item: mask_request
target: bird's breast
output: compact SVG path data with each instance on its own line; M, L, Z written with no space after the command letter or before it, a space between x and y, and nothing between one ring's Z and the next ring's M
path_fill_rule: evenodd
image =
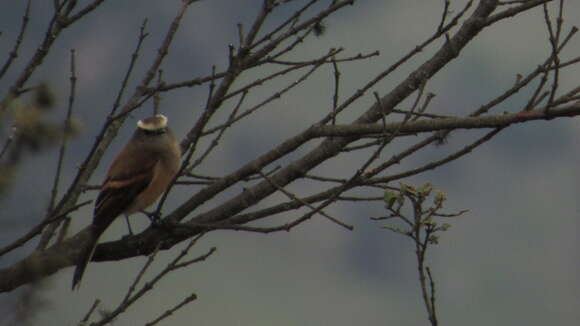
M136 198L132 204L125 212L125 214L131 214L145 209L150 206L164 193L179 170L180 166L180 162L179 157L174 157L170 158L165 158L158 161L154 168L153 178L149 184Z

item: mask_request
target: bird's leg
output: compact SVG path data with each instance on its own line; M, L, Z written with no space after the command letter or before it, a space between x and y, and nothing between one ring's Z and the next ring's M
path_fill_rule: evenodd
M126 215L124 215L125 219L128 229L130 237L131 236L135 235L134 234L131 227L129 219L129 215L124 214Z

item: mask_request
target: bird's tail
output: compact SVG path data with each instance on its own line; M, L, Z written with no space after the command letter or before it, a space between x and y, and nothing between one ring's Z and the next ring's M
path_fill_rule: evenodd
M88 264L91 260L98 242L99 237L102 232L93 227L92 226L91 230L90 237L89 241L87 245L83 250L81 255L81 259L77 262L74 273L72 285L73 290L77 289L80 285L80 281L81 281L86 268Z

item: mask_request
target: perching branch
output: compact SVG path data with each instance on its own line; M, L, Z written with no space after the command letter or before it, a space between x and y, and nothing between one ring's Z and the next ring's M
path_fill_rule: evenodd
M69 186L59 178L67 144L63 141L47 217L22 236L0 250L0 255L18 249L44 231L41 250L34 251L20 261L0 270L0 292L6 292L46 277L76 263L91 234L87 228L67 238L62 228L57 242L50 240L57 231L48 224L61 220L78 207L79 197L88 189L99 189L91 177L128 116L150 104L155 112L161 112L174 91L201 86L208 87L205 103L175 110L191 110L191 121L179 121L189 130L180 143L184 151L181 173L157 205L156 213L166 212L161 224L122 239L99 244L93 261L116 261L138 256L149 256L148 262L136 276L119 305L95 325L110 322L147 294L169 272L204 259L213 253L213 249L196 259L175 261L149 282L142 283L157 254L180 243L217 230L269 233L289 231L319 215L347 229L353 227L332 216L329 208L339 202L352 205L374 203L383 199L377 192L399 191L412 205L412 213L401 212L401 207L392 206L390 219L397 219L411 229L405 234L414 240L422 296L431 324L438 324L434 275L425 262L426 252L440 228L431 220L454 215L440 212L439 206L427 207L423 198L409 188L398 188L392 184L442 166L463 157L494 138L501 131L519 124L542 120L553 122L580 114L580 85L566 89L559 76L580 62L578 58L566 58L563 51L578 29L566 31L561 0L557 18L550 17L547 1L468 1L464 7L451 10L452 2L444 1L431 34L403 53L401 57L376 69L350 94L347 90L350 77L347 67L381 59L378 51L359 53L340 46L324 49L307 58L297 58L296 51L319 35L323 24L333 25L330 17L358 2L350 0L320 1L262 1L251 23L234 25L236 45L223 45L226 64L213 66L209 74L197 71L179 80L167 73L166 63L180 27L193 0L182 0L166 30L150 63L144 64L137 60L144 54L148 34L145 19L117 91L112 96L109 112L95 138ZM464 49L488 27L534 9L540 12L544 7L548 57L529 73L520 75L485 104L473 103L469 114L455 115L436 112L439 98L456 94L433 94L431 79L458 57L464 55ZM323 75L331 89L327 105L307 107L310 112L320 112L306 126L241 164L225 171L206 170L213 163L212 159L232 138L233 131L273 107L273 103L285 108L293 107L293 91L308 84ZM2 111L34 87L27 85L65 29L93 13L105 0L93 0L82 6L75 0L54 0L54 12L43 40L33 52L4 97ZM338 176L327 173L325 164L339 164L349 155L357 156L356 167L343 166L346 172ZM161 313L149 325L154 325L197 297L193 293ZM413 160L431 146L453 146L426 162ZM529 93L524 102L507 108L505 113L496 113L499 108L521 91ZM9 158L19 139L15 137L2 142L0 159ZM447 137L459 130L467 130L460 144L446 145ZM19 36L13 48L22 57L20 47L28 18L22 21ZM68 118L74 102L75 74L72 68ZM168 207L178 190L189 197L172 207ZM394 72L412 71L397 81ZM143 72L135 84L131 82L139 71ZM67 187L59 199L59 188ZM276 89L264 88L278 82ZM261 226L258 221L275 226Z

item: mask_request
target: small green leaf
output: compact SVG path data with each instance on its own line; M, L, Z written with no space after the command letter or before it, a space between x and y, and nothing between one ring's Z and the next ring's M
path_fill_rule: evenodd
M443 231L447 231L450 227L451 229L451 224L445 223L444 222L441 226L441 230Z
M384 229L397 233L404 235L408 235L409 232L400 228L388 225L386 225L381 228Z
M438 244L439 242L439 237L435 235L431 235L428 240L429 243L434 244Z
M387 190L387 191L384 192L384 200L385 206L387 209L391 209L397 200L400 200L401 196L399 193Z
M412 186L402 183L400 183L401 191L402 192L409 195L417 195L417 190Z
M429 196L432 190L433 190L433 186L431 183L427 182L418 189L419 195L425 197Z
M434 203L437 206L442 206L442 204L446 201L447 197L446 193L440 190L437 190L435 194Z

